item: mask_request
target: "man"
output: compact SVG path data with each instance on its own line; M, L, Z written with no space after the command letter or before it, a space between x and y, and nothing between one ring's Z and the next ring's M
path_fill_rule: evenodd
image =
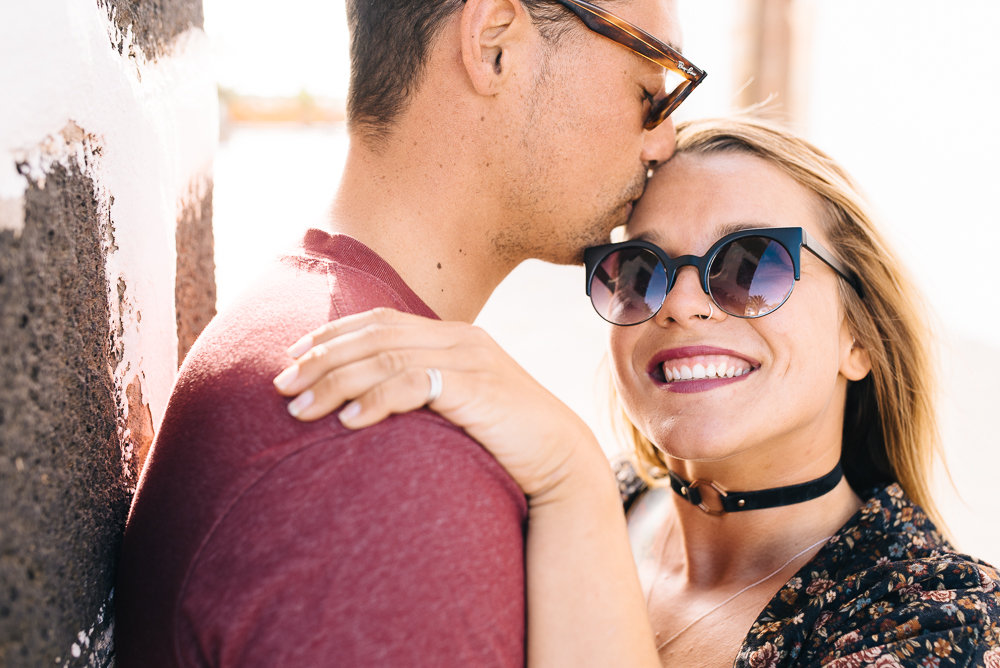
M290 361L283 351L300 336L331 319L380 306L446 319L472 321L503 276L528 257L578 263L583 247L606 241L611 228L624 222L643 188L647 169L673 152L673 124L661 120L680 99L668 98L663 67L648 59L671 49L643 44L600 9L574 0L347 0L353 65L348 111L351 146L332 212L331 234L312 229L298 254L283 258L240 303L209 325L185 362L139 485L124 541L117 593L116 639L119 665L354 665L514 666L524 662L523 495L488 454L456 428L426 411L396 417L370 429L348 433L334 417L307 424L292 419L270 381ZM677 26L668 0L606 3L625 19L676 44ZM668 63L687 78L678 95L682 100L700 75L680 56Z

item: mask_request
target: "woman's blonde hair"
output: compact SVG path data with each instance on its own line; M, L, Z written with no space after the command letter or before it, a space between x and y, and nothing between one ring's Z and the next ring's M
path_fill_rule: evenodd
M849 483L860 495L895 481L944 528L930 493L930 472L935 456L941 457L934 401L935 380L930 347L930 336L922 305L906 272L873 223L861 195L850 176L825 153L778 126L758 119L734 117L686 122L678 125L676 154L746 153L767 160L818 196L825 212L823 223L833 253L859 277L863 294L859 296L845 281L840 281L840 296L852 334L871 359L871 372L862 380L848 383L842 444L842 464ZM633 426L620 408L614 411L614 419L634 449L641 474L650 482L666 472L662 452ZM620 407L612 386L612 401Z

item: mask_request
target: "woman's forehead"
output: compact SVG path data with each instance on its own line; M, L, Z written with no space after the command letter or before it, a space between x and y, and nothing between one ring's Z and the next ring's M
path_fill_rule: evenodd
M646 190L625 230L626 238L646 238L657 243L677 239L678 243L707 241L709 245L721 236L747 227L803 227L812 233L821 234L819 223L822 213L819 197L767 160L745 152L727 151L704 154L679 154L659 168L647 185Z

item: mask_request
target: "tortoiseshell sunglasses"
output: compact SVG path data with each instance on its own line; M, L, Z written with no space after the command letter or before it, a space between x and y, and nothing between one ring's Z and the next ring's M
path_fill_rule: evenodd
M672 91L659 98L650 98L651 107L644 124L645 130L652 130L664 121L686 98L705 77L707 72L699 68L673 48L654 37L640 28L585 0L556 0L578 16L589 29L631 50L637 54L665 68L668 74L672 73L680 76L681 80Z

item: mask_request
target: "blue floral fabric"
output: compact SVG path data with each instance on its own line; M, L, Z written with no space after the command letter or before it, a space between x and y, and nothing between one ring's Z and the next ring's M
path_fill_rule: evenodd
M849 522L774 596L749 630L734 665L751 668L774 668L790 666L827 666L832 668L981 666L1000 668L1000 576L994 566L955 552L919 506L913 503L897 484L893 484L875 493ZM620 465L616 468L625 501L643 490Z
M756 668L815 665L843 668L915 666L981 666L1000 668L1000 576L995 568L968 556L957 554L919 507L912 503L895 483L878 492L773 598L750 629L734 665Z

